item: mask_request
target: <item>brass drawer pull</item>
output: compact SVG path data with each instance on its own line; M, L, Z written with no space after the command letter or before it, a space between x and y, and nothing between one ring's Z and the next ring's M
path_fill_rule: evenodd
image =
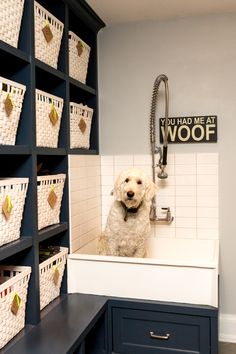
M150 331L150 337L154 339L163 340L169 340L170 336L170 334L162 335L157 335L153 333L155 332Z

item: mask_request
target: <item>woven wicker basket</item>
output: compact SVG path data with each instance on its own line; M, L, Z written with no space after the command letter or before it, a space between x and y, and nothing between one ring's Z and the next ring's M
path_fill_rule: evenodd
M64 24L55 17L43 7L35 1L34 11L35 15L35 57L38 59L55 68L57 68L58 59L60 48L62 36L63 34Z
M87 72L90 53L90 47L82 40L76 35L73 32L69 31L69 75L73 78L83 83L86 83Z
M15 47L19 46L18 45L18 42L20 30L23 11L24 4L24 0L4 0L0 1L0 39L5 42Z
M26 305L28 284L30 276L31 271L31 267L20 267L0 265L0 349L8 343L18 332L24 328L25 324L25 311Z
M8 179L0 179L0 203L1 207L0 220L0 246L16 240L20 238L20 231L23 212L25 201L28 185L28 178L10 178Z
M40 289L40 308L41 310L52 301L59 296L62 279L65 267L68 252L68 248L60 247L60 251L58 254L39 264Z
M84 104L79 104L72 102L70 102L70 147L73 148L80 148L89 149L90 145L90 139L91 125L93 113L93 109L83 105Z
M60 212L61 204L63 193L64 184L66 176L65 174L56 174L58 175L42 176L37 176L38 185L37 190L38 188L38 230L39 230L50 225L56 224L60 222ZM55 203L50 204L50 199L52 195ZM56 196L56 198L53 197Z
M0 145L15 145L17 130L21 112L24 96L26 90L26 86L20 84L9 80L2 77L0 77Z
M52 147L56 148L58 145L58 139L60 127L62 113L63 107L63 99L59 97L54 96L43 91L36 89L36 142L37 146L46 147ZM54 120L55 114L57 118Z

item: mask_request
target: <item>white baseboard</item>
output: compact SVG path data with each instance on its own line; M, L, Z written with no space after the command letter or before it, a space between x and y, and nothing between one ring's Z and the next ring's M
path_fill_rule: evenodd
M219 320L219 338L221 342L227 342L236 343L236 315L221 314Z

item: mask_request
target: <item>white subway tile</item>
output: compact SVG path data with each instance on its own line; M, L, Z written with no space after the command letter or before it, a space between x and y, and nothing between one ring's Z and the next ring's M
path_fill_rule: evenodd
M218 153L198 153L197 156L197 163L200 164L218 164Z
M170 176L174 176L175 174L175 165L167 163L169 164L167 165L165 171L166 171L168 175L168 179Z
M114 174L114 169L113 165L102 165L101 168L101 176L113 176Z
M173 153L168 153L167 156L167 166L172 165L176 164L175 163L175 154Z
M75 193L72 193L71 196L71 203L75 203L86 200L88 198L87 194L87 190L80 190Z
M101 219L102 223L102 230L104 230L106 226L107 220L107 216L109 215L105 214L102 214L102 221Z
M101 176L101 185L104 186L111 186L113 189L114 181L114 176L108 176L104 175L106 176Z
M101 166L113 166L114 164L114 156L112 155L101 155L100 160L101 158L100 162L101 160Z
M178 186L174 187L176 188L176 196L192 196L196 195L196 186Z
M83 201L80 201L72 205L71 210L71 216L73 216L79 214L79 213L84 211L87 207L87 200Z
M150 232L150 237L156 237L156 228L151 225Z
M126 170L130 168L129 166L125 165L114 165L114 174L115 178L119 176L120 174L121 173Z
M200 186L217 186L218 188L218 175L198 175L197 178L197 185Z
M207 197L212 196L210 197L218 196L218 187L216 186L197 186L197 196L209 196Z
M146 165L150 166L152 165L152 161L151 154L147 154L143 155L133 155L133 162L134 166L139 165Z
M198 195L197 198L197 207L218 207L219 202L218 201L218 196L210 195L211 196L203 195Z
M107 216L109 213L110 209L110 205L102 205L102 214L103 216Z
M210 229L218 229L218 218L197 218L197 228Z
M111 196L112 194L113 188L109 186L101 186L101 195L104 196Z
M192 196L176 196L176 206L181 207L192 207L196 206L197 202L196 195Z
M140 169L151 179L152 177L152 170L151 165L134 165L134 167Z
M200 175L218 175L218 165L216 164L198 164L197 167L197 174Z
M197 232L197 238L200 239L219 239L219 230L217 229L209 229L205 228L207 229L198 229Z
M86 178L87 182L87 187L98 186L102 185L101 184L101 177L99 176L90 176Z
M85 155L69 155L69 162L70 168L84 167L85 165Z
M204 218L218 218L218 208L216 207L198 207L197 210L197 217Z
M92 209L90 208L101 206L101 199L100 195L96 195L95 197L86 199L87 206L85 207L88 209Z
M160 207L174 207L175 205L175 196L164 196L158 195L156 199L157 206Z
M114 197L112 196L102 196L102 205L105 206L106 206L110 207L112 204L114 200Z
M184 217L182 218L189 217L196 217L197 213L197 208L195 207L176 207L176 217Z
M118 165L125 166L123 165L128 166L125 168L133 167L133 163L134 159L133 160L133 155L115 155L114 158L114 162L115 166Z
M167 225L157 225L155 229L155 233L156 237L170 238L174 238L175 236L175 229L174 227L170 227Z
M74 217L71 220L71 225L72 229L82 224L86 223L87 219L87 211L83 211L85 212L82 212L78 214Z
M180 176L195 175L196 173L197 168L196 164L186 164L188 165L182 164L177 164L175 167L175 172L176 176Z
M175 177L176 179L176 186L196 186L196 175L179 175Z
M70 172L70 178L71 180L74 179L85 177L86 177L86 168L84 167L80 167L76 168L72 168Z
M170 186L175 186L175 177L173 176L168 176L168 178L166 179L162 179L156 178L156 183L159 188L168 188Z
M196 164L196 154L188 153L183 154L177 153L179 154L175 154L175 163L176 165L180 164L181 165L185 165L190 164L188 165Z
M159 196L175 196L175 188L174 186L170 186L167 188L158 188L157 194L157 198Z
M79 240L77 239L75 240L71 240L70 246L71 250L71 253L76 253L76 252L79 248Z
M174 218L176 219L176 228L196 228L196 218L192 217L178 217Z
M82 190L87 188L87 179L85 178L78 178L74 180L71 180L70 183L70 188L71 192L74 192L78 190Z
M182 238L195 239L197 236L197 232L196 228L187 228L183 227L181 228L176 228L176 238Z
M86 174L88 177L91 176L100 176L101 172L100 170L100 166L87 166L86 169Z
M99 168L101 164L100 161L100 156L98 155L85 155L85 166L99 166Z

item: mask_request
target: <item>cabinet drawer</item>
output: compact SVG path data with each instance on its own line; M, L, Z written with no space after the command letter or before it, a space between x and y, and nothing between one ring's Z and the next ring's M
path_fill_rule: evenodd
M113 328L113 351L124 354L172 354L176 353L195 354L209 354L209 348L210 344L209 331L210 327L209 318L205 317L185 315L142 310L119 308L113 308L112 314Z

